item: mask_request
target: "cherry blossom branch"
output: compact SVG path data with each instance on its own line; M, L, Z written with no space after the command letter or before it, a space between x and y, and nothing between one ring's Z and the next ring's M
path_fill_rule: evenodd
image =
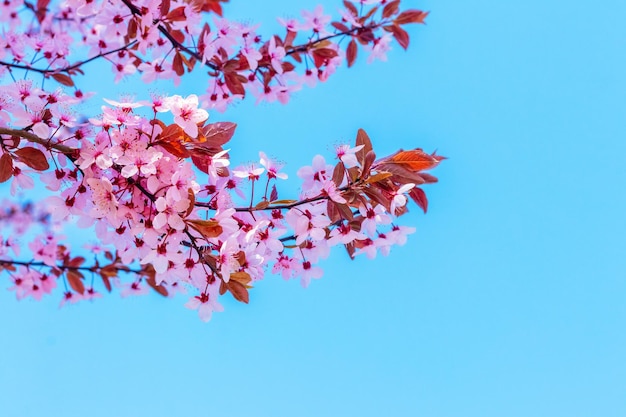
M43 139L36 135L32 133L25 130L19 129L15 129L0 127L0 135L6 135L17 136L27 140L31 142L37 143L43 146L47 149L54 149L58 151L67 155L73 155L77 150L62 144L52 143L48 140Z
M64 72L69 72L78 68L97 59L122 51L126 50L138 42L136 40L117 48L94 56L87 59L63 68L49 69L44 69L32 67L27 65L8 63L9 62L0 61L0 65L12 68L27 70L46 75L47 74L56 74Z
M0 266L7 265L19 265L29 267L42 267L55 268L63 270L83 271L92 272L99 272L106 268L106 266L93 265L91 266L75 266L62 264L58 265L49 265L43 262L35 261L20 261L12 260L0 259ZM130 268L124 265L120 265L115 267L117 271L118 270L139 275L146 273L144 270L139 270Z

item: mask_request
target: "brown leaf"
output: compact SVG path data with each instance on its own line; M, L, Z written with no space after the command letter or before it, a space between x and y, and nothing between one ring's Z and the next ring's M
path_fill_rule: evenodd
M393 174L389 172L381 172L369 177L366 181L366 183L375 183L383 180L392 176Z
M422 189L418 187L413 187L409 192L410 197L414 200L419 207L426 213L428 208L428 201L427 197L425 193Z
M341 215L336 203L332 200L328 198L327 205L327 215L333 224L334 223L341 220Z
M67 74L55 73L57 74L52 74L52 78L61 84L68 87L72 87L75 85L73 81L70 76L66 75Z
M193 219L191 220L187 219L186 223L196 230L206 238L212 238L220 236L222 234L223 230L218 221L214 220L197 220Z
M170 1L171 0L162 0L160 5L159 8L161 15L161 16L165 16L169 13L171 4Z
M386 19L397 13L399 8L400 2L400 0L395 0L391 2L387 4L386 4L383 10L382 15L383 18Z
M185 7L184 6L180 6L170 11L166 17L166 20L171 21L169 22L176 21L184 21L186 18L184 11Z
M297 202L299 200L289 199L281 199L283 200L279 200L273 201L272 200L271 205L275 206L276 205L291 205Z
M402 48L406 50L408 48L409 44L409 36L407 32L399 26L395 25L394 25L392 31L393 35Z
M208 124L201 129L204 137L205 142L212 147L218 148L230 141L234 134L237 126L236 123L228 122L219 122Z
M365 158L362 169L364 178L365 177L369 177L371 169L373 163L375 162L376 156L375 152L372 149L371 151L367 152L365 156Z
M249 294L246 286L235 280L227 282L228 289L237 301L243 302L247 304L249 303Z
M357 52L358 48L355 40L353 38L348 45L346 52L346 54L347 64L349 68L353 65L355 61L357 56Z
M243 85L246 79L245 76L243 81L237 73L232 72L230 73L224 73L224 77L226 85L233 95L245 95L245 89Z
M109 293L112 291L112 288L109 277L106 275L101 273L100 275L103 283L105 287Z
M137 31L138 27L137 22L134 17L129 20L128 27L128 35L129 39L135 39L137 35Z
M429 12L426 12L418 10L406 10L399 15L394 21L395 24L401 25L405 24L412 23L424 24L424 19L428 16Z
M13 175L13 159L8 153L4 153L0 158L0 183L5 182L10 179Z
M73 290L81 295L84 294L85 289L84 285L82 281L83 277L82 273L76 270L67 270L66 274L68 282Z
M365 157L368 152L372 151L372 145L368 135L363 129L359 129L357 134L356 141L356 146L364 145L364 147L356 152L357 159L363 167L365 163Z
M172 142L159 141L161 142L155 142L155 144L160 146L166 150L173 155L179 158L187 158L191 155L188 149L180 142L170 141Z
M265 200L263 201L261 201L254 206L255 209L259 210L263 210L267 208L270 204L270 202Z
M358 16L359 15L357 7L351 2L346 0L344 0L343 4L354 16Z
M345 33L349 32L350 30L344 23L338 22L332 22L331 25L340 32Z
M409 151L400 151L392 156L390 160L392 163L404 166L405 168L415 172L433 168L438 165L439 159L422 151L421 149L417 148Z
M171 30L169 32L172 38L176 40L178 43L183 44L185 40L185 36L183 32L179 30ZM185 64L189 64L185 57L181 54L179 54L181 58Z
M85 261L85 258L83 257L76 257L72 259L67 263L68 266L77 267L81 266Z
M345 177L345 167L342 161L339 161L335 167L333 173L332 179L336 186L340 187Z
M168 292L166 288L165 287L161 285L157 285L154 277L152 275L145 279L146 283L158 293L163 296L166 297L168 296Z
M284 47L287 48L293 45L293 41L294 41L297 35L297 32L290 31L288 30L284 40L283 43Z
M421 173L417 174L424 180L424 183L436 183L438 182L438 178L434 176L427 173Z
M183 76L185 72L181 55L177 52L174 57L172 64L172 68L178 76Z
M333 49L327 48L320 48L312 51L314 62L316 67L319 68L327 64L328 60L338 56L338 52Z
M195 194L192 188L188 188L188 193L189 205L185 213L185 218L189 216L193 211L194 210L196 201Z
M251 281L252 280L249 274L243 271L238 271L240 272L235 272L230 274L229 283L235 281L236 281L242 284L247 287L248 287L248 285Z
M18 160L22 162L28 166L36 170L41 171L47 170L49 168L49 164L46 157L42 151L38 149L31 147L24 147L14 152Z

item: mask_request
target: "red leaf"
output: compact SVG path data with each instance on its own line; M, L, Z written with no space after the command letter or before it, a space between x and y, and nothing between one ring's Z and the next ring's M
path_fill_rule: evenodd
M363 148L356 152L356 156L362 167L365 163L365 157L368 152L372 151L372 145L368 135L363 129L359 129L357 134L356 141L356 146L363 145Z
M383 18L388 18L397 13L399 8L400 2L400 0L394 0L386 5L383 10L382 15Z
M419 207L426 213L428 208L428 201L427 197L425 193L422 189L418 187L413 187L409 192L410 197L414 200Z
M184 43L185 39L185 36L183 32L179 30L171 30L173 31L169 31L170 35L179 43L181 44ZM184 57L181 54L181 59L182 57L184 61Z
M344 0L343 4L354 16L358 16L359 15L357 7L351 2L346 0Z
M8 180L13 176L13 159L8 153L4 153L0 158L0 183L6 182Z
M66 274L68 282L73 290L81 295L84 294L85 289L82 281L83 275L79 271L73 270L68 270Z
M48 4L49 6L50 0L37 0L36 11L36 15L39 22L40 24L45 18L48 10L47 9Z
M101 274L101 278L103 283L105 287L109 293L112 291L112 287L109 279L106 274Z
M356 59L357 55L357 45L354 39L353 38L348 45L346 52L347 63L348 67L351 67L354 63Z
M134 17L129 20L128 27L128 35L129 39L134 39L135 37L136 39L138 26L136 21Z
M245 95L245 89L243 85L243 82L240 77L237 73L232 72L224 74L224 77L226 85L233 95ZM242 78L246 81L245 77Z
M202 130L206 143L212 147L218 148L227 143L233 136L235 132L237 125L231 122L218 122L216 123L207 124Z
M150 277L146 278L146 283L158 293L163 296L166 297L168 296L168 292L166 288L161 285L157 285L154 276L148 276Z
M187 220L186 222L206 238L213 238L218 237L222 234L223 230L218 221L214 220Z
M414 172L433 168L439 164L440 160L422 151L422 150L418 148L407 151L400 151L391 157L389 162L400 165Z
M345 177L345 167L343 162L339 161L335 167L333 173L332 179L336 186L340 187Z
M350 30L346 25L340 22L332 22L331 25L336 29L343 33L349 32Z
M68 75L60 73L55 73L57 74L52 74L52 78L61 84L65 86L72 87L75 85L72 79Z
M178 76L183 76L185 72L183 65L182 57L181 57L180 53L176 53L173 60L172 64L172 68Z
M271 202L278 200L278 194L277 190L276 185L273 185L272 188L270 195L270 201L273 201Z
M231 280L226 284L229 290L236 300L243 302L247 304L249 303L249 294L246 286L235 280Z
M411 23L415 23L424 24L424 19L428 16L429 12L425 12L418 10L406 10L399 15L394 21L395 24L401 25Z
M179 158L187 158L191 155L190 153L181 142L173 142L175 141L169 142L162 141L154 143L162 147L170 153L175 156Z
M49 164L46 157L43 152L38 149L31 147L24 147L14 152L18 160L22 162L31 168L39 171L43 171L49 169Z
M170 4L171 6L170 0L162 0L160 5L159 7L161 15L161 16L165 16L169 13L170 9Z
M166 20L170 21L183 21L186 19L184 11L185 7L184 6L180 6L170 11L166 17Z
M409 44L409 36L407 32L405 30L398 26L394 25L392 31L393 35L402 48L406 50L408 48Z
M337 56L338 56L338 52L332 49L328 48L318 48L320 49L313 50L312 53L314 61L316 67L319 68L327 64L329 60Z

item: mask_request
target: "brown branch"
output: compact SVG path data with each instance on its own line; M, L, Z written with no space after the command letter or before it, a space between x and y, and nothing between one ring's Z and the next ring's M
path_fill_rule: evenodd
M93 272L97 272L105 268L107 266L83 266L57 265L52 266L42 262L38 262L33 261L29 262L24 261L6 260L0 259L0 265L20 265L28 267L34 266L38 266L52 268L56 268L64 270L84 271ZM122 265L115 269L126 272L138 274L142 274L146 271L132 269Z
M17 136L27 140L31 142L37 143L42 145L48 149L54 149L65 154L69 155L73 154L76 150L70 147L64 145L52 143L48 140L43 139L32 133L25 130L19 129L13 129L0 127L0 135L6 135Z
M236 207L234 208L236 212L252 212L256 211L277 210L288 209L296 207L305 204L318 201L327 200L331 198L327 195L320 194L320 195L297 201L296 202L278 205L270 205L263 207ZM195 205L197 207L212 209L210 203L196 202ZM336 189L341 192L351 189L351 186L346 186Z
M79 62L63 68L55 69L43 69L31 67L26 65L9 63L8 62L0 61L0 65L3 65L7 67L21 69L35 72L40 73L45 75L50 74L56 74L64 72L69 72L97 59L104 57L108 55L116 53L120 51L125 50L133 46L137 41L135 40L125 45L110 51L96 55L83 61Z

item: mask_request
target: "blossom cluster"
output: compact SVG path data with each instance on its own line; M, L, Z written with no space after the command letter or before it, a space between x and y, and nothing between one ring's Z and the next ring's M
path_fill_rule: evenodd
M230 21L222 18L221 0L69 0L58 2L39 0L35 5L18 0L6 0L0 6L0 24L4 25L0 48L0 79L18 70L41 74L63 85L75 88L75 96L82 98L84 93L75 86L75 78L83 73L83 66L95 60L108 60L115 82L139 73L143 82L150 83L161 80L173 80L176 85L184 74L202 68L208 76L208 84L200 99L204 108L224 111L232 102L252 93L258 100L287 102L290 95L304 85L313 86L319 81L325 81L345 59L350 67L356 59L357 45L362 45L369 53L368 62L377 59L385 60L393 37L406 49L410 39L402 26L411 23L423 23L427 13L416 10L400 10L400 1L375 0L371 1L345 2L336 21L319 6L312 11L303 11L301 18L279 19L286 32L283 36L273 35L266 39L258 33L258 25ZM342 51L340 44L346 37L348 46Z
M26 108L25 114L41 114L46 129L35 127L28 117L16 111L11 112L13 125L30 124L33 131L42 135L37 142L22 144L31 135L19 129L1 137L3 152L0 162L0 177L13 180L17 187L32 187L35 175L55 194L44 201L52 222L75 221L78 226L94 228L102 256L93 266L83 268L84 258L71 256L68 247L52 234L36 237L29 245L35 265L27 266L0 261L12 275L17 298L30 297L38 299L56 287L55 280L62 279L69 286L63 301L95 298L99 293L94 286L84 287L85 273L99 275L108 290L120 286L122 295L143 294L151 287L164 294L192 291L187 307L199 308L201 318L207 320L213 311L221 309L217 296L229 292L240 301L248 302L248 290L270 270L286 279L299 278L304 286L323 274L318 264L334 246L344 245L352 256L386 254L392 245L404 243L412 228L392 224L395 217L404 212L408 194L419 202L416 185L435 180L421 171L435 167L441 158L418 150L404 151L377 161L367 134L360 130L355 146L343 145L336 147L336 165L329 164L320 154L298 172L303 191L297 200L279 200L276 183L287 178L280 164L260 152L259 163L232 168L228 149L223 148L235 132L234 123L208 123L208 112L199 107L198 96L153 97L151 102L107 101L100 116L70 130L62 117L65 98L61 93L53 103L42 89L26 97L8 96L6 102ZM264 195L249 195L249 204L238 207L236 194L243 195L246 183L263 185ZM168 126L158 118L171 112L174 122ZM41 159L57 164L55 171L46 171ZM134 278L127 282L120 279L120 272L128 272ZM65 135L51 134L65 128Z
M153 290L166 297L185 292L188 308L197 310L201 320L209 320L213 312L223 310L218 297L227 293L247 304L251 287L268 273L299 280L304 287L323 274L320 264L334 246L344 246L350 257L387 255L393 245L402 245L415 229L397 224L397 217L405 213L409 198L426 211L427 199L420 185L437 181L425 171L436 167L442 158L415 148L378 159L366 132L359 130L355 143L338 145L332 162L319 155L296 173L301 183L301 194L291 199L279 198L280 182L288 178L281 164L260 151L258 163L233 166L227 145L237 129L231 122L209 123L209 110L225 111L232 102L251 94L259 100L287 102L291 92L327 79L341 63L354 64L359 45L369 51L369 59L384 59L393 38L405 49L410 41L403 25L423 22L427 12L400 9L400 1L374 0L344 1L336 22L319 7L297 19L279 19L286 33L265 38L257 33L258 26L230 21L222 18L222 0L39 0L35 3L7 0L0 4L0 158L0 183L10 182L10 195L39 193L44 187L49 194L39 203L22 205L8 201L0 213L0 273L8 275L15 297L37 299L62 291L62 304L98 299L104 292L118 291L122 296L141 295ZM78 105L95 93L84 92L76 86L80 76L93 61L110 62L114 81L138 75L146 84L166 79L178 83L183 75L195 70L205 70L209 84L201 95L153 95L150 100L106 99L99 115L77 113ZM61 232L69 225L92 230L97 240L81 250L70 247Z

